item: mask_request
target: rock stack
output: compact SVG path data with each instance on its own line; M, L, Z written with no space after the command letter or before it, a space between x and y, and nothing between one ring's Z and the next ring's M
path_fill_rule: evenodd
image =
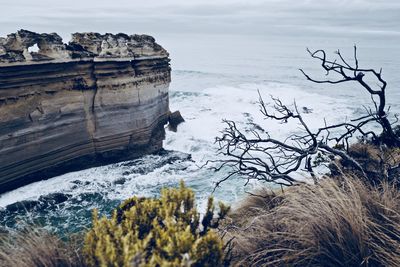
M164 126L169 116L168 90L171 77L168 53L149 36L141 35L82 33L75 33L68 44L63 43L61 37L54 33L41 34L23 30L0 39L0 193L35 180L43 179L71 171L132 158L161 149L164 136Z

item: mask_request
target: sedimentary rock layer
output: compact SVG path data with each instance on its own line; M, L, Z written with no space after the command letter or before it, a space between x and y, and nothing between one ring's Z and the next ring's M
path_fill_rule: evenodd
M102 35L95 33L75 33L68 44L64 44L57 34L39 34L22 30L5 38L0 38L0 193L35 180L42 179L70 171L135 157L161 149L164 136L164 126L169 116L168 89L170 81L170 70L168 54L152 37L143 35L108 34ZM33 46L37 51L32 51Z

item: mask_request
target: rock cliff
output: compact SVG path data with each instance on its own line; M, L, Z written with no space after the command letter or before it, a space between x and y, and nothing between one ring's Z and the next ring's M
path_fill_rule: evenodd
M69 43L65 44L57 34L39 34L23 30L0 39L0 193L35 180L46 178L71 171L135 157L161 149L164 136L164 127L169 115L168 90L170 79L169 55L151 36L139 35L84 33L74 33Z

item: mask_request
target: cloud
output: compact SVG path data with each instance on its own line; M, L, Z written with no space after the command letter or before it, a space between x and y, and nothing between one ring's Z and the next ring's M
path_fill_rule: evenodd
M348 31L368 33L379 32L390 34L398 34L400 22L400 1L392 0L381 1L365 0L323 0L215 0L211 1L197 0L165 0L161 1L151 0L144 1L130 0L107 1L101 0L73 0L65 1L43 0L38 1L26 0L13 0L7 4L0 17L1 35L14 31L20 28L26 28L43 32L56 31L64 34L75 31L114 31L157 33L200 33L231 34L255 34L298 33L302 31L321 31L328 30L332 33L340 33L344 31Z

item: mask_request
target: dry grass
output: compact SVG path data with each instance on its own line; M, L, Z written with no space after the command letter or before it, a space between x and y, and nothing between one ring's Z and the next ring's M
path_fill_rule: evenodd
M240 225L243 226L249 224L255 218L259 215L264 213L266 210L270 210L280 205L284 198L284 196L281 189L273 190L266 188L259 188L256 192L252 193L246 198L240 201L239 205L229 215L228 221L233 222L236 226Z
M279 200L270 205L274 198L269 197L256 200L251 196L242 207L232 214L233 222L231 226L230 235L236 237L235 241L234 260L238 266L400 266L400 194L399 189L384 183L377 187L371 187L367 186L355 178L347 178L340 182L328 178L317 185L304 185L288 189L284 194L277 194ZM255 213L249 218L249 209ZM237 220L246 216L246 220Z
M83 262L79 252L78 245L76 245L72 242L68 243L63 241L55 235L50 234L46 231L38 228L30 228L26 230L4 234L0 237L0 266L9 267L53 267L57 266L68 267L74 267L83 266Z

